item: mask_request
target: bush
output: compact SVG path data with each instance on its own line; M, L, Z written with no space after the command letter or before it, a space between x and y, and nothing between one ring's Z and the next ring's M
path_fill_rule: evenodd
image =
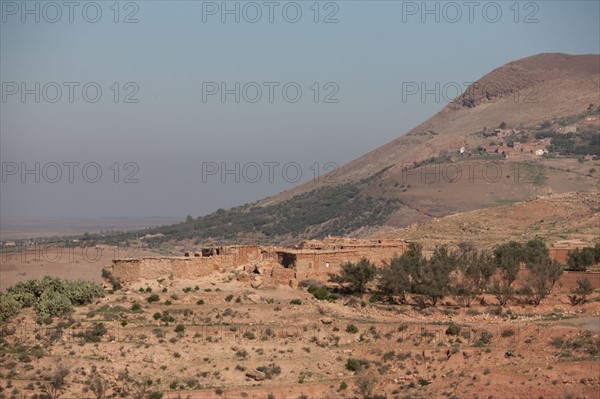
M582 249L577 248L573 251L569 251L568 255L567 264L567 269L573 271L586 271L588 267L593 265L596 261L596 252L594 247L585 247Z
M23 307L35 307L37 314L39 320L48 320L53 317L63 315L72 311L73 307L90 303L96 298L104 296L105 292L103 287L95 283L82 280L72 281L64 279L52 277L45 277L40 280L29 280L25 282L18 283L13 286L8 288L6 294L0 297L0 320L14 315Z
M351 324L346 327L346 332L353 334L357 333L358 332L358 328L355 325Z
M122 288L122 286L119 280L114 277L110 271L105 268L103 268L101 273L102 277L112 285L114 291L116 291ZM142 290L142 288L139 289Z
M64 315L69 313L74 309L72 304L67 295L57 292L49 291L45 291L36 304L36 312L40 320L50 320L52 317Z
M160 301L160 299L159 295L155 294L151 294L147 299L148 304L149 303L158 302Z
M178 324L175 329L175 332L178 333L183 333L185 330L185 326L182 324Z
M0 322L5 320L18 314L22 308L22 304L11 295L0 295Z
M569 300L573 306L587 302L587 296L593 293L594 289L588 277L583 279L577 279L577 288L571 289L572 295L568 295Z
M515 335L515 330L511 328L505 328L507 329L503 329L501 333L501 337L505 338L510 337Z
M366 360L350 358L347 361L346 365L346 369L350 371L357 372L361 370L365 367L368 366L368 362Z
M95 343L100 342L102 338L108 331L103 323L94 323L93 327L90 328L76 334L74 335L77 337L83 338L85 342L91 343Z
M376 267L371 261L363 257L358 263L347 262L341 265L341 271L339 275L334 274L330 274L330 281L342 284L348 284L347 289L351 294L361 294L365 292L366 285L375 278L376 272Z
M233 299L233 294L231 294L227 296L226 295L225 299L228 303L229 302Z
M199 299L196 303L198 305L204 305L205 303L203 299Z
M279 366L274 363L272 363L267 366L261 366L257 368L257 370L263 372L266 376L266 378L270 379L274 376L281 374L281 370L280 366Z
M300 299L294 299L290 301L290 304L297 305L301 305L302 303Z
M480 336L479 340L475 342L474 346L485 346L490 344L492 339L493 335L487 331L483 331Z
M329 289L325 286L319 286L313 285L308 288L308 292L312 294L317 300L326 300L331 301L337 298L337 295L333 294L330 293Z
M461 328L459 325L452 323L447 327L446 332L447 335L451 335L456 336L460 334Z

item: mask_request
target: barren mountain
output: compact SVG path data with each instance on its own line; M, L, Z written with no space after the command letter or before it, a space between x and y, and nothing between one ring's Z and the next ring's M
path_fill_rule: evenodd
M567 248L593 246L599 238L598 231L600 224L600 193L597 191L587 192L555 194L536 197L524 202L454 214L440 218L436 218L421 224L415 224L405 228L383 231L377 234L377 238L401 238L422 243L427 250L432 250L437 245L452 244L468 242L479 248L490 248L500 243L512 240L526 241L540 237L550 246L556 248Z
M455 151L472 141L472 135L486 127L493 129L504 122L511 127L539 125L545 121L579 114L591 104L600 105L600 55L570 55L558 53L543 53L506 64L494 70L469 86L466 91L437 114L394 140L341 167L336 173L335 180L339 182L354 181L366 178L389 166L422 161L446 151ZM262 201L263 205L285 200L301 193L313 190L324 183L312 181Z

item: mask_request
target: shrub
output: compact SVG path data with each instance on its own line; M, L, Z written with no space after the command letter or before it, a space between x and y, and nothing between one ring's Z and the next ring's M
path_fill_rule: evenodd
M461 328L459 325L452 323L447 327L446 332L447 335L451 335L456 336L460 334Z
M507 329L503 329L501 333L501 337L505 338L510 337L515 335L515 330L511 328L505 328Z
M158 302L160 301L160 299L159 295L155 294L151 294L147 299L148 304L149 303Z
M133 312L137 312L141 311L141 305L139 303L135 302L134 304L133 302L131 309Z
M198 305L204 305L205 303L203 299L199 299L196 303Z
M18 314L22 308L22 304L11 295L0 295L0 322L8 319L9 318Z
M479 340L475 342L474 346L485 346L490 344L492 338L492 334L487 331L483 331L480 336Z
M77 337L83 338L85 342L91 343L95 343L100 342L102 338L108 331L103 323L94 323L93 327L90 328L76 334L74 335Z
M368 366L368 362L366 360L360 359L349 358L347 361L346 365L346 369L350 371L357 372Z
M312 294L317 300L328 300L330 301L336 299L337 297L335 294L331 294L329 290L326 286L319 286L313 285L308 288L308 292Z
M271 363L267 366L261 366L256 369L266 374L266 378L270 379L274 376L281 374L281 368L277 365L275 363Z
M353 334L357 333L358 332L358 328L355 325L351 324L346 327L346 332Z
M568 295L569 300L573 306L587 302L587 296L593 293L594 289L588 277L583 279L577 279L577 288L571 289L572 295Z
M175 332L178 333L183 333L185 330L185 326L182 324L178 324L175 329Z
M43 293L36 304L36 311L40 320L50 320L52 317L64 315L69 313L73 310L73 306L68 297L64 294L57 292L50 291L48 290Z
M105 268L103 268L101 273L102 277L103 278L111 284L114 291L116 291L122 288L122 286L119 280L114 277L110 271ZM143 288L140 288L140 291L143 292Z
M228 303L229 302L233 299L233 294L231 294L227 296L226 295L225 299Z
M96 298L104 296L105 292L103 287L95 283L83 280L71 281L64 279L53 277L45 277L40 280L30 280L18 283L13 286L8 288L6 294L0 297L0 320L2 320L7 316L15 315L20 309L16 302L22 307L35 307L39 320L48 320L53 317L63 315L71 312L73 307L90 303Z
M301 305L302 303L300 299L294 299L290 301L290 304L297 305Z

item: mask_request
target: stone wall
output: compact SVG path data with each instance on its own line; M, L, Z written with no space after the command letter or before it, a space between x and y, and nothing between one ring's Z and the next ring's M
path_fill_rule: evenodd
M379 265L396 255L400 255L406 251L407 245L404 240L364 240L335 238L318 241L308 241L297 247L227 246L204 248L197 254L211 254L207 256L166 257L162 258L117 259L106 269L123 284L131 283L144 279L174 278L181 279L195 279L216 272L231 272L241 267L251 274L256 268L257 274L269 276L277 283L295 285L303 279L327 279L330 273L339 273L342 262L356 262L364 257ZM284 265L283 257L294 259L293 263Z

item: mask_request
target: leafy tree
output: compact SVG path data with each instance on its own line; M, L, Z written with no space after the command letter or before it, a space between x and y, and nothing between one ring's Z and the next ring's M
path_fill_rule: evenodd
M18 314L22 308L22 304L12 295L0 295L0 322L7 320L9 318L14 316Z
M492 256L488 251L483 251L471 250L467 252L463 252L458 261L459 266L457 272L452 275L452 283L450 287L450 291L455 300L465 307L470 306L472 301L485 290L487 289L490 280L496 271L496 265Z
M456 254L450 252L446 246L440 246L435 249L434 253L430 259L422 264L422 265L414 274L413 292L418 305L422 307L426 307L426 300L428 300L430 305L435 306L448 292L451 272L455 269L457 262L457 258Z
M555 284L559 279L563 272L562 266L557 260L551 261L549 257L548 258L525 263L529 273L528 282L526 286L526 291L529 295L533 304L537 306L545 298L550 294Z
M514 290L512 286L517 278L521 263L525 257L525 249L521 243L515 241L511 241L507 243L497 246L494 250L494 257L500 276L500 280L496 279L492 287L491 291L495 296L501 306L505 306L508 301L514 296Z
M415 243L410 243L407 251L401 257L394 256L388 265L386 262L380 272L378 287L379 293L391 300L398 296L401 303L406 303L406 294L411 291L411 278L422 266L425 260L422 254L422 245Z
M523 247L522 259L521 260L527 263L538 263L547 261L549 258L549 250L544 242L541 239L537 238L536 239L528 241Z
M585 247L581 249L577 248L573 251L569 251L568 256L567 262L567 266L568 270L577 271L586 271L588 267L594 265L596 262L596 247ZM595 246L598 247L598 244Z
M577 279L577 288L571 290L573 295L569 295L568 297L572 305L576 305L581 304L587 302L587 296L593 293L594 289L588 277L583 279Z
M342 284L348 284L347 289L351 294L363 294L368 283L374 280L376 273L376 267L371 261L363 257L359 262L355 263L350 262L342 263L340 275L332 274L329 275L331 282Z

